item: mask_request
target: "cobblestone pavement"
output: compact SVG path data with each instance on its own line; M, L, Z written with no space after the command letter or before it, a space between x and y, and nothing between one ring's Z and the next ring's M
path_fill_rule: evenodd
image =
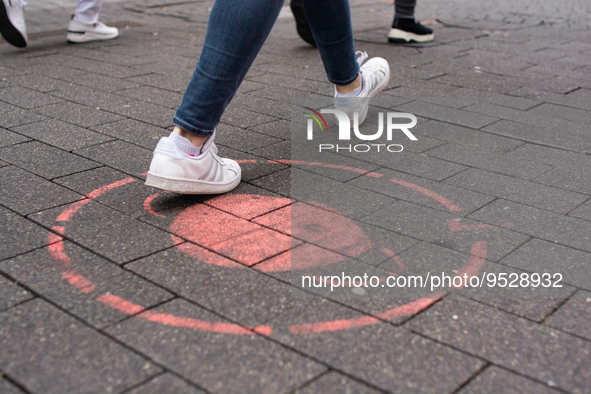
M382 246L351 257L368 269L384 270L398 262L441 261L448 264L471 260L493 272L562 273L564 286L560 297L483 298L464 293L419 299L367 298L354 291L347 297L295 297L285 266L290 245L285 216L302 202L290 188L293 173L303 170L291 165L291 98L298 96L330 97L334 88L327 83L319 55L298 38L287 6L217 130L220 154L242 160L243 183L230 195L218 197L183 197L147 188L142 182L157 140L171 131L173 115L198 59L212 1L151 0L104 3L102 19L121 28L120 38L107 42L76 45L65 43L65 28L74 3L32 1L27 14L31 43L24 51L0 41L0 393L67 393L534 393L591 393L591 3L585 0L467 1L420 0L417 16L435 29L436 41L422 45L393 46L386 41L393 5L379 0L353 0L352 6L357 49L388 59L393 73L386 91L374 102L378 109L413 113L418 119L415 142L405 141L404 151L375 164L345 153L334 156L338 166L307 169L325 188L318 190L318 202L331 207L323 215L341 212L363 236ZM294 253L330 253L320 240L293 241Z

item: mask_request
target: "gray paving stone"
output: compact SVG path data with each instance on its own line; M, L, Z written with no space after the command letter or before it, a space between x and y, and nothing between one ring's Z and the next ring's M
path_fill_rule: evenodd
M110 105L106 108L108 111L160 127L168 127L173 125L172 120L176 111L162 106L131 99L128 101L123 101Z
M216 144L228 146L228 147L245 152L250 152L255 149L276 143L282 141L282 140L263 134L245 129L243 129L221 123L216 129Z
M289 168L278 171L272 173L258 178L250 181L252 184L275 193L285 196L291 196L291 169Z
M13 166L0 167L0 204L1 204L23 215L25 215L78 200L81 196L33 174Z
M591 292L581 291L576 292L575 296L568 301L563 305L553 314L545 322L546 325L571 333L584 338L591 339L591 330L588 323L589 319L591 316Z
M2 393L9 394L22 394L25 392L21 390L16 386L10 382L5 378L0 378L0 390Z
M395 107L396 110L400 112L407 112L427 118L470 128L479 129L493 123L498 120L498 117L493 117L466 111L449 108L429 103L414 101L414 102Z
M262 273L242 266L219 255L208 252L202 248L187 243L175 249L157 254L126 265L128 269L159 284L164 285L184 298L215 312L219 315L245 326L270 325L275 332L289 333L288 329L290 325L303 323L362 316L358 313L329 301L318 298L295 296L289 283L281 282ZM203 282L196 278L209 278Z
M567 213L587 200L588 196L583 195L526 181L511 177L477 169L469 169L444 181L455 186L502 198L507 200L524 204L548 210L559 213Z
M130 182L110 190L108 192L93 198L100 203L108 206L127 215L135 218L147 214L144 204L148 197L158 194L166 194L163 191L146 186L142 180L132 178ZM97 169L83 172L60 178L53 180L57 183L82 194L87 195L100 188L111 185L123 180L126 182L130 180L128 175L119 171L106 167L102 167Z
M277 117L273 117L248 110L243 108L235 107L228 107L227 110L221 118L221 122L229 125L238 127L243 128L247 128L259 125L273 121L278 119Z
M165 373L152 379L146 383L130 391L129 394L159 394L163 393L178 394L204 394L205 392L198 389L172 374L168 373Z
M468 356L450 348L420 337L405 330L384 324L326 333L292 336L286 343L304 353L315 357L338 369L389 392L421 393L431 393L452 392L483 366L482 361Z
M93 108L70 102L67 102L38 108L34 109L38 112L49 117L60 120L83 127L95 126L113 122L124 119L124 118L118 115Z
M432 208L446 212L450 212L449 206L454 205L454 211L458 215L464 216L492 201L494 197L482 195L483 194L462 189L451 186L445 183L436 182L394 171L382 169L375 172L383 176L377 178L370 176L361 176L349 182L350 184L398 199L427 206ZM445 206L439 201L444 200Z
M295 391L294 394L313 394L317 393L336 394L377 394L381 392L346 376L336 372L330 372L302 388Z
M54 261L48 248L41 249L10 259L0 262L0 270L57 305L91 325L100 329L126 318L128 314L115 309L107 304L99 301L99 297L107 295L114 296L148 309L173 297L170 293L67 241L62 244L61 248L71 261L71 269L89 281L91 285L84 291L80 291L70 280L60 273L60 262Z
M511 255L501 261L502 265L503 264L533 272L537 272L541 273L546 272L553 275L557 273L561 274L565 283L571 284L580 288L591 289L591 285L589 282L589 261L591 261L591 255L587 253L537 239L533 239L521 247Z
M7 309L13 306L33 298L32 294L14 282L0 276L0 311Z
M128 81L132 83L154 87L162 89L170 90L182 93L184 92L191 77L192 71L184 71L185 78L178 78L172 75L150 74L127 78L123 81Z
M457 393L462 394L482 394L486 393L490 394L497 393L516 394L525 393L552 394L558 394L560 391L551 388L545 385L526 378L495 366L491 366L487 368Z
M538 106L530 111L529 112L535 113L546 116L552 117L557 119L561 119L580 122L588 124L591 123L591 116L589 110L585 110L568 107L554 104L545 103L539 106Z
M123 90L118 92L117 94L127 97L135 98L135 99L152 103L169 108L176 109L180 104L182 99L182 95L178 93L156 88L144 86L137 88Z
M8 80L10 83L24 87L44 93L62 89L67 89L70 85L66 82L51 78L39 74L31 73L33 74L20 75L9 77Z
M478 148L467 147L450 143L436 148L427 152L427 155L435 157L464 165L515 177L530 180L547 172L553 168L542 164L528 162L504 155L492 153L483 146Z
M61 225L65 227L65 236L101 255L106 257L120 264L142 257L172 246L173 242L168 234L145 223L140 222L96 202L90 201L81 208L72 219L71 223L56 219L67 207L60 207L37 214L31 216L31 219L47 226Z
M291 122L286 120L278 120L271 122L262 124L250 127L250 131L251 130L277 138L282 139L290 139L291 135Z
M50 179L89 169L98 167L99 164L82 158L78 156L36 141L34 141L0 149L0 158L7 162L20 167L45 178Z
M0 147L10 146L11 145L20 143L30 141L30 139L26 137L4 129L0 128Z
M497 261L526 241L528 237L500 227L467 229L451 230L455 227L453 221L457 221L458 217L456 215L402 201L397 201L391 205L363 218L362 221L381 228L422 240L441 246L464 253L469 255L475 241L482 241L487 242L487 260ZM462 218L459 225L477 225L483 223ZM496 225L502 226L506 225L508 221ZM453 227L449 228L451 222Z
M509 159L514 157L524 161L527 161L539 164L544 164L563 169L569 169L573 170L574 168L584 170L579 172L586 173L588 169L591 169L591 157L585 154L573 152L531 144L524 144L506 155Z
M103 144L77 150L74 153L105 165L136 176L146 173L148 171L150 162L152 158L152 153L151 151L123 141L117 140Z
M113 111L111 110L129 102L131 99L114 94L105 92L97 89L91 89L87 87L74 84L68 89L53 92L50 94L68 101L94 108L100 108L107 111Z
M121 391L135 385L162 370L152 363L88 327L44 301L37 299L0 313L0 321L3 328L0 340L4 355L0 361L0 368L26 389L35 392L57 393L70 392L96 392Z
M522 142L488 133L446 123L432 120L417 125L412 131L418 135L422 135L470 148L486 150L490 153L505 153L514 149L523 144Z
M291 141L281 141L274 144L264 146L260 148L252 150L249 153L266 158L272 160L291 160Z
M58 148L70 151L88 146L113 140L107 136L102 135L80 127L57 120L47 120L13 128L14 131Z
M3 89L2 92L1 100L5 102L19 107L28 109L61 102L64 101L58 98L29 89L16 86Z
M513 121L519 123L537 127L553 128L557 128L562 126L566 123L565 119L559 118L552 115L552 113L542 113L531 111L523 111L506 107L497 106L493 104L485 103L479 103L461 109L464 111L474 112L493 117Z
M110 136L151 150L155 149L158 142L161 137L170 135L170 130L160 127L154 126L150 124L131 119L128 119L120 121L92 127L91 129Z
M548 241L557 243L587 251L591 251L591 246L589 243L589 231L591 231L591 223L586 221L519 204L504 200L497 200L487 206L469 216L470 219L479 220L487 223L499 225L510 223L513 231L524 233Z
M584 366L590 362L591 343L562 332L551 329L465 299L447 299L422 313L408 324L412 330L437 341L490 361L495 364L553 386L572 392L589 392L590 370Z
M589 195L591 194L591 174L585 171L581 168L566 169L562 168L556 168L536 178L534 181L542 184L582 193Z
M477 300L482 303L492 306L496 308L533 321L540 322L553 312L560 304L564 302L565 298L542 298L538 297L534 298L523 298L511 297L500 299L492 299L484 297L478 297Z
M347 183L343 183L333 180L292 167L291 172L291 197L299 201L322 204L337 210L348 218L357 219L369 215L386 207L395 201L393 198L356 187Z
M540 104L542 101L536 99L517 97L506 95L496 95L489 98L478 97L480 102L486 102L501 106L525 111L530 109Z
M108 329L109 333L124 343L156 360L170 369L209 391L229 393L255 392L260 393L289 393L326 369L321 365L281 346L267 340L260 336L224 334L203 330L160 325L136 317ZM199 307L177 299L158 308L153 312L170 314L186 318L209 322L225 323L228 322Z
M0 127L8 128L35 122L45 119L45 117L37 113L7 104L0 102Z
M587 220L591 220L591 202L589 201L588 201L569 213L569 216L571 216Z
M0 208L0 237L3 241L0 245L0 260L14 256L36 248L45 245L47 241L48 232L35 224L27 220L4 208Z
M484 131L500 135L517 139L522 141L531 142L578 152L581 152L591 147L591 137L568 132L565 128L558 136L554 129L547 129L541 126L534 126L526 125L506 120L505 119L481 129Z

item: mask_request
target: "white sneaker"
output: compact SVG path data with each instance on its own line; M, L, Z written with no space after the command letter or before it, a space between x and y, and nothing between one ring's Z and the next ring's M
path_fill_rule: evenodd
M218 194L230 191L239 185L241 178L241 168L234 160L217 157L218 150L214 143L215 132L201 148L201 153L197 156L191 156L179 150L175 142L167 137L162 137L155 150L145 184L161 189L181 194Z
M358 113L358 125L361 125L366 118L370 99L376 96L387 86L390 76L390 70L388 62L385 59L378 57L373 58L364 63L368 56L366 52L359 51L355 54L359 55L358 60L360 66L360 73L362 78L361 91L358 96L353 97L339 94L335 89L335 97L334 102L335 108L346 113L353 122L354 117L354 113Z
M27 47L28 41L24 16L24 7L19 0L2 0L0 3L0 33L8 43L14 46L22 48Z
M119 34L118 28L107 26L100 21L94 24L85 24L81 22L73 16L68 26L67 37L67 41L75 43L79 43L103 40L115 39Z

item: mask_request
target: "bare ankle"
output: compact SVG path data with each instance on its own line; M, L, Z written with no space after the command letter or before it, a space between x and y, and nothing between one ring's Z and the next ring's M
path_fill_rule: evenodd
M360 86L361 82L361 77L359 74L358 77L351 83L347 85L335 85L336 87L337 92L341 94L346 94L356 89Z
M202 136L198 136L180 128L177 126L175 126L173 132L174 133L179 135L189 140L194 146L198 147L203 146L203 145L209 137Z

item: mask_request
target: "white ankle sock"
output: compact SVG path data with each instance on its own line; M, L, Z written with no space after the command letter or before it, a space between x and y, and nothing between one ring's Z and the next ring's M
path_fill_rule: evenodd
M171 133L169 138L174 141L180 151L192 156L198 156L201 151L201 146L197 147L192 144L190 140L175 133Z
M344 94L339 93L336 89L336 85L335 88L335 97L358 97L362 94L364 86L363 82L363 78L362 76L360 86L354 90L348 93Z

